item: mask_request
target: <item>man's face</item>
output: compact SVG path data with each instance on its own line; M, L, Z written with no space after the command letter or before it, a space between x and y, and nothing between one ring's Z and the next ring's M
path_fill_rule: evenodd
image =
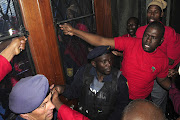
M148 7L147 14L147 23L150 23L154 21L160 21L161 17L163 16L163 12L161 10L159 6L155 5L151 5Z
M127 32L132 36L130 37L135 37L136 35L135 34L138 27L138 26L134 19L130 19L129 21L128 19L127 26Z
M149 27L145 32L143 36L142 42L142 46L144 50L145 51L149 53L154 52L158 46L160 46L163 40L161 37L162 36L160 31L159 30L155 28Z
M50 93L44 100L40 106L36 109L30 113L27 113L30 119L31 118L33 120L51 120L53 117L53 109L56 107L52 104L51 100L52 94Z
M106 75L110 74L112 67L112 56L109 52L109 54L105 54L96 58L95 57L95 61L94 59L96 65L95 66L95 67L97 71L98 72L104 75Z

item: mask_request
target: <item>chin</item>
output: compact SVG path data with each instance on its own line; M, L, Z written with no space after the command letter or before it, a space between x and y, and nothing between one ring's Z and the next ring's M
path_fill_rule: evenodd
M149 53L151 52L147 49L143 48L144 51Z

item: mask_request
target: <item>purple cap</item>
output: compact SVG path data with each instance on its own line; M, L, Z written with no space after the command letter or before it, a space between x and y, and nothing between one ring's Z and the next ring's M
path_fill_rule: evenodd
M19 114L27 113L32 111L39 107L44 100L49 90L49 86L48 79L43 75L34 75L36 76L32 76L24 78L23 78L13 87L11 92L9 96L9 107L12 112Z

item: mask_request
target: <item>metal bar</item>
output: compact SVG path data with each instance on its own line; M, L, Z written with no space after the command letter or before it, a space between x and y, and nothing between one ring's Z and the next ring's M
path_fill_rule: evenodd
M14 35L2 37L0 37L0 42L3 41L4 41L17 37L19 37L19 34L14 34Z
M24 28L20 28L20 32L19 32L16 34L14 34L10 36L0 37L0 42L3 41L4 41L15 38L15 37L19 37L24 36L27 38L29 36L29 32L24 29L26 28L22 29Z
M64 23L76 20L84 18L95 15L96 14L89 14L87 15L86 15L74 18L62 21L57 22L58 25Z

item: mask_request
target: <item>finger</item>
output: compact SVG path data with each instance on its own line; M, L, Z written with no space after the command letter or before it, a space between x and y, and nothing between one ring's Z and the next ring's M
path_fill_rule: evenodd
M53 83L50 87L50 89L53 89L54 88L54 84Z

